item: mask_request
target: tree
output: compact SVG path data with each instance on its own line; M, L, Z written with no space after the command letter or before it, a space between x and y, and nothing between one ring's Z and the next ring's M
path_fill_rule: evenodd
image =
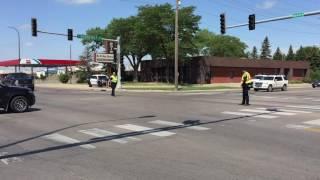
M253 46L253 48L251 54L251 58L254 59L258 59L258 54L256 46Z
M112 38L116 38L117 36L121 36L120 44L121 42L121 54L127 58L134 71L134 81L138 81L138 70L142 61L143 57L145 57L150 51L148 44L152 40L147 38L149 37L144 36L145 31L142 23L140 18L134 16L130 16L132 17L125 18L113 19L107 27L108 36Z
M304 51L303 53L303 48L301 45L300 47L296 52L295 60L300 61L301 60L305 60L304 57L305 59Z
M246 57L245 49L248 48L246 44L240 41L240 39L232 36L226 36L216 35L213 33L205 29L206 30L202 30L198 31L195 37L195 41L194 41L197 47L199 56L200 55L212 56L231 57Z
M152 6L148 5L144 6L140 6L138 12L138 18L142 24L143 30L143 36L148 44L147 47L151 48L150 54L153 58L158 59L166 59L167 66L166 72L167 76L166 77L168 83L169 79L170 64L173 64L174 55L175 25L175 11L173 7L168 3L165 4ZM193 42L194 42L195 35L199 28L199 22L201 17L194 14L195 7L182 7L179 12L179 44L180 42L179 51L179 60L182 60L191 55L196 53L197 49Z
M282 60L283 56L279 47L276 49L276 51L273 56L273 60Z
M90 46L86 46L82 54L79 58L81 62L81 66L83 69L87 69L86 70L89 74L91 73L91 69L90 62L92 62L92 58L93 54L92 49Z
M286 59L287 60L295 60L295 55L293 51L292 45L290 45Z
M90 50L94 52L102 46L103 46L103 40L99 39L85 38L82 39L82 44L86 45ZM106 30L99 27L97 27L89 29L86 31L86 35L93 37L97 37L106 38L107 34Z
M271 55L270 43L268 37L266 36L262 44L261 50L261 54L260 58L263 59L271 59L272 56Z

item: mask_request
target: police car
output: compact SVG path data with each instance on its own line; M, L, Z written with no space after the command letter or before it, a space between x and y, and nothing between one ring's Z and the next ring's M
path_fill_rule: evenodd
M109 77L103 74L94 74L96 75L91 75L89 79L88 78L88 83L89 87L96 86L101 87L106 86L109 79Z
M283 75L256 75L253 79L253 88L255 91L262 90L266 90L269 92L273 91L275 89L281 89L282 91L286 91L288 86L288 79Z

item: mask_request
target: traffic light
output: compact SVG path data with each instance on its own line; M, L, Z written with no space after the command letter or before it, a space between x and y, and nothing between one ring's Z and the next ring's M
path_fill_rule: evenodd
M255 30L255 22L256 24L255 19L255 14L251 14L250 16L249 14L249 30Z
M226 25L225 20L225 14L220 14L220 24L221 34L225 34L226 30L226 26L224 25Z
M37 19L36 18L32 18L31 20L32 30L32 36L36 37L37 35Z
M68 29L68 40L71 41L73 40L73 30L72 29Z

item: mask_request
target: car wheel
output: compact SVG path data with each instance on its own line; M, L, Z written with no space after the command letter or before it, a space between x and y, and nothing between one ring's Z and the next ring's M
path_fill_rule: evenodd
M267 89L268 92L272 92L273 90L272 85L269 85Z
M15 97L11 100L10 105L10 110L16 113L21 113L27 111L29 107L28 101L25 97L21 96L16 96L18 97Z
M311 86L314 88L317 86L313 85Z
M102 87L103 86L101 81L98 81L98 87Z
M287 85L282 85L284 86L280 89L283 91L287 91Z
M258 91L258 89L254 89L254 91Z

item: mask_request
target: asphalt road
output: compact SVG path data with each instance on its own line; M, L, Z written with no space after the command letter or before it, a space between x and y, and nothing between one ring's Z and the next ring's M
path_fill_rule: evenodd
M8 114L0 111L0 180L42 180L47 179L86 180L181 180L242 179L246 180L255 179L298 179L319 180L320 174L320 89L293 89L286 92L259 92L251 94L251 106L240 106L241 91L202 93L136 93L122 92L116 97L112 97L106 92L93 92L65 90L41 89L36 91L37 102L30 112L19 114Z

